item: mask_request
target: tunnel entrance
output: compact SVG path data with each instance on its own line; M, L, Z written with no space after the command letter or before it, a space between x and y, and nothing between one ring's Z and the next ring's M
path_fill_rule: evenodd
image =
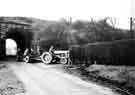
M33 36L31 32L27 31L28 32L21 30L23 29L13 28L15 29L10 29L6 34L6 41L5 39L6 48L5 46L6 50L5 53L6 51L6 60L11 60L9 61L14 60L18 60L18 56L22 56L23 55L26 48L31 48L31 46L32 36Z
M24 23L20 23L11 21L0 21L0 51L3 51L1 52L0 53L1 58L0 59L8 57L9 55L14 56L16 56L18 53L18 49L19 51L19 53L23 54L26 48L31 48L31 43L33 39L33 34L31 30L31 24Z
M17 43L12 39L6 39L6 47L5 45L6 49L6 56L16 56L17 52Z
M17 45L17 49L20 49L23 54L24 50L30 45L28 45L29 41L27 37L27 34L25 33L20 29L10 29L6 34L6 39L11 39L15 41Z

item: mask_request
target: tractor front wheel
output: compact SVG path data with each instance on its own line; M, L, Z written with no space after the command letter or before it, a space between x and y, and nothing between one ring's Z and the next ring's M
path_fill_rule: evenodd
M68 62L67 58L61 58L60 61L61 64L67 64Z

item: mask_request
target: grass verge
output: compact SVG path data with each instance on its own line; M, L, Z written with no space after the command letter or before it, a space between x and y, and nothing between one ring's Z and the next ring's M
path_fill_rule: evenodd
M4 64L0 63L0 95L15 95L20 93L24 93L25 91L23 83L20 81L18 79L14 74L12 71L12 69L11 71L9 67L8 69L8 66Z
M64 70L69 73L72 74L73 74L80 77L81 78L86 81L92 81L97 83L111 88L115 91L119 92L122 95L135 95L135 66L119 66L103 65L99 65L93 64L95 65L92 65L88 67L75 65L69 66L64 66Z

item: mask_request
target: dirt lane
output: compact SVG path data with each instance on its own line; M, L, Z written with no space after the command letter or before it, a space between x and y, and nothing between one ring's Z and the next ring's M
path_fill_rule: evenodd
M57 65L53 65L35 64L23 64L19 65L15 64L10 64L9 67L11 68L21 81L23 81L26 87L27 92L23 95L119 95L115 93L111 90L111 89L96 85L97 84L92 83L88 83L84 81L83 81L77 77L73 76L63 72L57 68Z

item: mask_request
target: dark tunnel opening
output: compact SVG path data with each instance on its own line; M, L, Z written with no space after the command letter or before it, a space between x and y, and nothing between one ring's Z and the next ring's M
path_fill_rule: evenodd
M6 39L10 39L9 38L14 40L15 42L16 40L17 46L17 50L19 48L21 53L23 53L24 52L26 48L30 48L31 46L31 42L33 37L32 32L31 32L27 30L28 31L21 29L16 28L14 29L10 29L6 34Z

